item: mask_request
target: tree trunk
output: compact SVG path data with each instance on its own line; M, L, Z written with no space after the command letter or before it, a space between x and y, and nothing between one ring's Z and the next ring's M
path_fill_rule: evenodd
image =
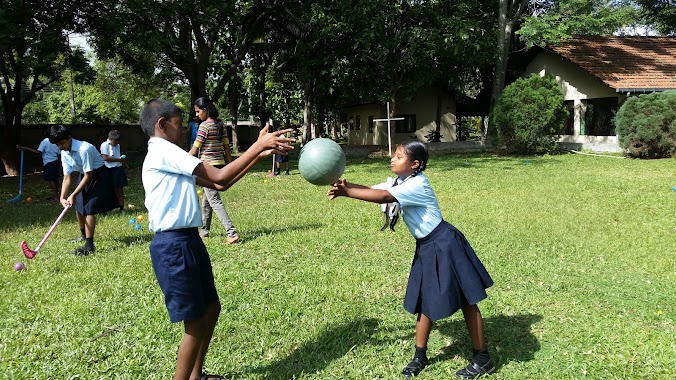
M311 80L307 80L305 84L304 93L304 118L302 140L302 145L304 145L308 142L313 139L312 132L312 84Z
M19 143L19 128L15 122L20 122L20 117L16 117L15 115L6 115L5 120L6 124L2 128L2 139L0 143L0 159L2 160L5 172L9 176L15 176L19 175L19 156L18 149L15 148Z
M498 25L497 54L496 60L494 66L489 112L493 109L505 85L506 70L507 66L513 29L515 23L521 16L525 10L528 0L499 0ZM488 123L485 123L485 128L482 129L482 141L484 141L488 132Z
M442 106L443 89L439 85L437 95L437 104L435 121L435 125L436 125L434 138L430 142L440 142L441 133L441 124Z
M290 109L290 93L288 90L284 90L283 94L284 98L284 128L287 129L291 128Z
M238 116L239 107L240 105L239 92L234 89L234 83L231 83L229 87L230 91L229 91L231 120L231 126L233 153L239 153L239 146L237 130Z

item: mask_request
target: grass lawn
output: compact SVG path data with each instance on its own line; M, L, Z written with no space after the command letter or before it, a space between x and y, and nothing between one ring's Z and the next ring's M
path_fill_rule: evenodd
M496 282L481 305L489 347L499 367L492 379L676 379L676 190L676 159L646 161L571 155L544 157L513 157L433 155L426 173L436 191L444 217L465 233ZM244 241L238 246L223 246L225 234L219 223L207 240L223 309L206 362L207 370L235 379L395 379L413 354L414 317L403 310L402 301L415 243L402 221L395 232L379 232L383 220L377 205L344 198L329 202L325 195L327 188L311 186L300 177L292 159L292 175L266 179L268 164L260 165L222 196L227 208ZM170 379L183 324L170 324L151 266L148 249L153 234L147 229L147 213L138 232L127 221L144 213L139 163L129 171L128 202L136 206L135 213L102 215L97 226L95 255L77 258L69 253L74 247L65 241L79 233L73 213L69 214L33 260L23 258L18 245L24 239L34 249L62 209L44 200L50 193L39 175L24 175L24 197L31 196L34 202L4 203L18 192L18 178L0 178L0 379ZM420 374L420 380L450 378L472 355L461 312L436 324L429 342L430 365ZM350 158L344 177L361 184L379 184L390 174L388 159ZM16 261L26 262L27 270L17 273L11 268Z

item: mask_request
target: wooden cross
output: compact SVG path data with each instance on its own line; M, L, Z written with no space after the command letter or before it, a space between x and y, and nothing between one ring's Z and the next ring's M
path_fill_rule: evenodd
M406 119L402 117L396 118L390 118L390 104L391 103L387 102L387 118L385 119L375 119L372 121L376 122L383 121L387 121L388 131L388 153L390 157L392 156L391 143L391 121L394 120L394 121L398 120L402 120Z

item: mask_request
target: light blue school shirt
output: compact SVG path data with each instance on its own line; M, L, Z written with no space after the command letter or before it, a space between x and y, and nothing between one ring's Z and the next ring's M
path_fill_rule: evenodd
M42 153L43 166L51 162L58 160L59 156L60 156L61 152L59 148L56 144L51 143L48 138L44 138L39 145L40 146L36 149Z
M74 137L71 141L71 147L70 151L61 151L61 158L64 175L68 175L74 172L78 172L83 174L97 169L103 166L104 162L98 150L91 144L85 141L76 140Z
M442 220L442 216L435 193L429 183L428 179L423 174L418 174L402 182L401 178L398 179L398 184L388 189L391 195L395 197L400 204L402 217L413 236L417 239L425 237L437 227Z
M148 211L149 229L154 232L158 232L186 228L198 227L202 225L200 204L196 189L196 178L193 174L194 169L200 164L200 160L169 141L158 137L151 137L148 142L148 152L145 158L142 169L142 180L145 193L145 205Z
M106 140L106 141L102 143L100 147L100 151L102 155L104 154L110 157L115 158L120 158L121 156L120 152L121 150L119 143L115 145L110 144L110 140ZM122 162L109 162L104 160L104 164L109 168L119 167L122 166Z

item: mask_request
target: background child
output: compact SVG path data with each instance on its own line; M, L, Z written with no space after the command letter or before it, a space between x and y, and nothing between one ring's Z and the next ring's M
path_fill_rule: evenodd
M272 154L286 154L292 140L278 137L283 131L268 134L266 128L260 132L258 140L237 159L220 169L204 163L186 152L180 147L185 140L181 110L171 102L159 99L154 99L145 104L141 112L141 127L149 137L148 150L142 169L142 178L145 191L145 205L148 210L149 228L156 233L149 247L154 271L163 294L171 322L184 321L184 334L179 347L174 379L219 379L223 377L203 374L203 364L221 307L214 281L210 258L197 229L201 224L199 201L196 191L196 184L224 191L238 180L262 157Z
M194 104L195 118L201 121L196 137L189 153L194 156L198 156L200 160L217 168L221 168L231 161L229 142L222 123L218 119L219 114L213 102L207 97L203 97L196 100ZM202 203L202 229L199 234L203 237L209 236L212 217L214 210L227 234L224 244L236 244L242 241L225 208L218 190L204 188Z
M289 169L289 159L288 155L275 155L275 170L274 175L280 175L281 171L281 164L283 163L285 166L285 175L289 175L290 174ZM285 137L284 134L283 137Z
M404 304L405 310L417 315L414 358L402 371L405 378L416 377L428 362L426 351L432 322L450 316L461 308L474 350L474 358L467 367L456 372L457 377L468 379L494 372L495 367L485 346L483 320L477 303L487 297L485 289L493 285L492 279L461 232L442 218L437 199L427 179L421 172L426 168L429 155L425 145L416 140L399 146L391 160L392 172L398 176L390 189L379 189L348 183L343 179L327 192L330 199L343 196L381 204L395 202L400 204L402 217L416 241L416 248L409 277Z
M52 195L46 199L56 201L59 199L58 186L57 182L58 180L60 169L59 157L61 153L59 147L49 141L49 137L45 137L41 142L36 150L25 146L17 145L18 150L26 150L36 154L40 154L42 156L43 166L43 178L49 185ZM48 135L49 131L45 133Z
M61 190L60 201L64 207L74 205L78 222L84 242L83 246L72 252L78 255L86 255L95 251L94 236L96 221L96 215L119 207L114 191L111 175L98 150L90 143L72 138L68 129L61 125L51 126L49 140L61 149L61 155L64 177ZM69 194L71 183L75 183L75 189Z
M128 185L128 179L123 164L126 166L126 159L121 157L121 148L119 144L120 134L118 130L111 130L108 135L108 139L100 145L100 151L105 165L110 169L114 188L118 200L120 212L124 209L124 187Z

